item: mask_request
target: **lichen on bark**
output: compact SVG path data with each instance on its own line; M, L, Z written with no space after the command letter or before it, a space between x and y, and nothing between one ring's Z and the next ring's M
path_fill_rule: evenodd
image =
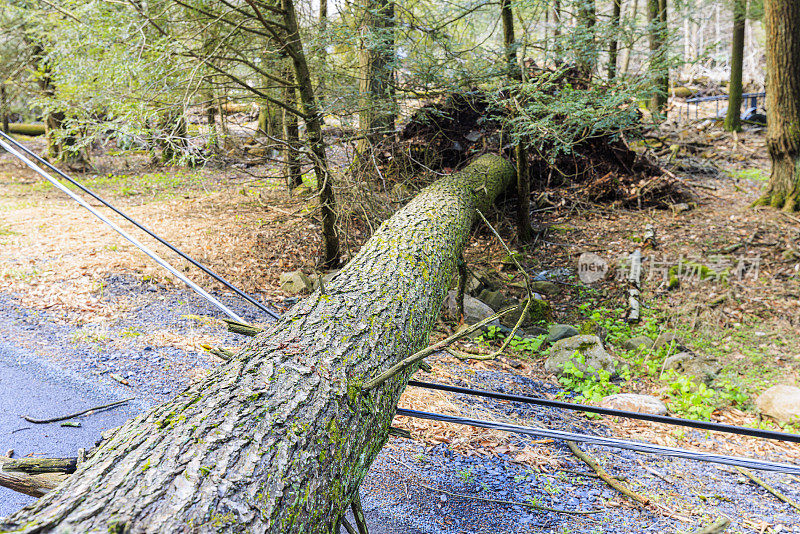
M350 503L371 464L388 437L388 428L412 368L363 395L359 385L426 345L478 209L485 209L511 181L515 170L501 157L486 155L458 173L437 181L381 226L348 265L324 288L294 306L283 319L244 346L236 357L173 400L136 417L110 433L68 480L29 507L0 522L1 532L216 532L329 533Z

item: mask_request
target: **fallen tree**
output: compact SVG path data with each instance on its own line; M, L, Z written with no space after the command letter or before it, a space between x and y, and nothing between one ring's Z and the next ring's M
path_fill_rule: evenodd
M367 391L364 384L426 345L475 217L475 209L485 209L514 178L514 169L499 156L485 155L462 171L432 184L382 226L332 281L292 308L283 319L249 343L205 381L191 387L171 401L138 416L108 433L66 481L32 505L0 521L0 532L218 532L330 533L353 500L372 461L387 440L397 401L417 363Z

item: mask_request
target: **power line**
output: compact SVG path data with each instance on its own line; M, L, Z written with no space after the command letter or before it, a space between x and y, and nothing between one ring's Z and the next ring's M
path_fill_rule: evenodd
M438 390L509 401L546 406L563 409L609 415L661 423L677 426L696 428L704 430L709 430L789 442L800 443L800 435L774 431L750 428L713 422L699 421L667 416L634 412L539 398L522 396L460 387L455 386L410 380L407 385L427 389Z
M93 198L149 235L178 255L238 295L276 320L280 320L280 316L250 295L239 289L215 272L179 249L131 217L114 206L98 195L51 164L5 133L0 130L0 135L6 140L40 163L44 165L52 171Z
M722 464L747 468L779 472L789 474L800 475L800 466L784 463L764 461L740 457L735 457L702 452L691 451L683 449L597 436L532 427L527 427L505 423L487 421L399 408L395 411L397 415L459 424L552 439L574 441L661 455Z

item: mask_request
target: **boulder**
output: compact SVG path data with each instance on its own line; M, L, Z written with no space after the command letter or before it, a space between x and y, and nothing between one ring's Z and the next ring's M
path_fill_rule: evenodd
M541 298L541 296L534 294L534 298L528 310L527 316L522 322L520 326L527 327L542 321L548 322L552 317L552 311L549 303ZM510 328L514 327L522 314L523 313L527 300L526 298L517 309L501 317L501 324Z
M548 330L547 342L554 343L559 340L578 335L579 331L574 327L570 325L557 324L549 326Z
M483 289L477 298L495 310L500 310L513 305L517 304L518 301L505 295L499 291L494 291L487 289Z
M587 335L579 335L560 340L553 344L550 350L550 354L544 365L546 371L559 375L564 374L563 367L567 361L572 360L576 367L582 371L586 372L590 366L597 370L602 369L614 375L617 362L604 348L601 341L597 336ZM583 355L583 363L576 357L576 353Z
M673 344L673 350L678 349L683 349L687 348L683 343L683 341L675 334L670 332L666 332L659 335L654 342L653 347L654 349L658 349L663 346Z
M464 322L470 325L481 321L496 313L490 306L480 300L468 295L464 295ZM457 300L458 292L450 289L445 300L445 309L449 317L458 321L458 309ZM491 324L499 325L496 319Z
M769 388L757 397L756 404L763 415L766 415L782 423L800 422L800 388L788 385L777 385Z
M606 408L659 415L667 415L667 406L659 398L649 395L644 395L628 393L622 393L604 397L599 404L603 407Z
M294 272L283 273L280 275L279 282L281 290L287 293L294 295L307 291L311 291L313 289L314 285L313 281L307 276L300 271L292 271Z
M690 375L708 384L714 379L721 369L723 367L716 358L698 355L688 352L681 352L668 357L664 363L664 370L672 369L682 374Z
M647 336L642 335L640 336L636 336L627 340L623 342L622 347L627 350L633 350L642 351L650 349L654 346L654 342L651 338Z
M531 290L534 292L549 296L553 296L559 293L559 286L553 282L547 281L531 281Z

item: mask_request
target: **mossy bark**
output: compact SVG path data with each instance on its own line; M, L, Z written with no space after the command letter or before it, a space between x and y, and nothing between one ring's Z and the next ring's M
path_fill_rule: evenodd
M233 359L171 401L134 418L108 434L66 482L29 507L0 522L1 532L167 532L330 533L353 499L371 463L387 439L396 404L414 367L362 395L361 384L426 346L474 220L476 208L483 209L514 179L514 169L499 156L483 156L463 171L434 183L385 223L330 283L293 307L282 320L247 344Z
M729 83L729 89L728 108L724 122L724 130L729 131L741 131L741 119L740 121L743 88L742 80L744 45L747 0L735 0L733 8L734 21L731 52L731 69Z
M654 116L660 116L664 111L666 105L669 88L669 70L667 62L667 40L668 36L667 15L667 0L648 0L649 47L650 53L648 68L654 83L654 90L649 103L649 109Z
M772 162L772 171L767 192L757 203L793 212L800 212L800 3L786 0L766 0L764 18L767 36L767 132L766 143Z

